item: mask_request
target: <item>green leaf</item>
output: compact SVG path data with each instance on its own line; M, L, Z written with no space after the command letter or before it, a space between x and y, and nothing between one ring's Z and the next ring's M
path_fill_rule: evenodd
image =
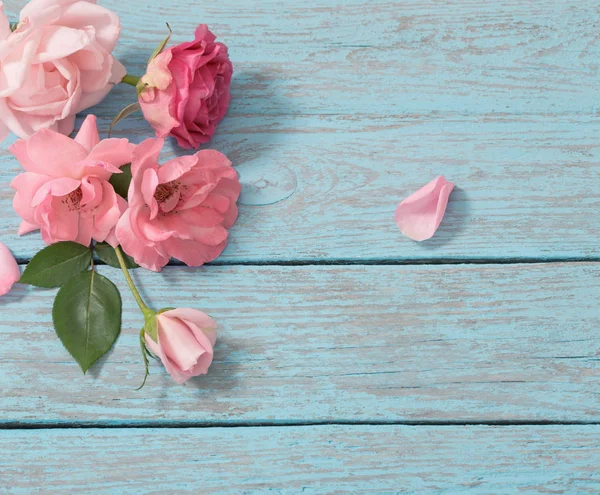
M58 287L62 285L75 275L85 271L90 264L92 255L91 250L87 247L74 242L60 242L51 245L45 248L35 255L25 270L20 280L20 283L46 288L51 288Z
M63 344L80 366L84 373L102 356L111 349L120 332L122 304L118 289L111 281L92 270L77 275L67 282L59 291L56 297L53 308L53 322L57 334Z
M131 164L126 164L120 167L122 174L113 174L109 181L112 186L117 194L126 199L127 199L128 191L130 183L132 179Z
M172 35L172 30L169 24L167 23L166 23L169 33L166 38L162 41L152 54L149 59L148 62L149 63L160 54L163 52L170 39Z
M114 127L117 123L138 111L141 110L141 106L139 102L136 102L129 105L122 109L112 121L109 129L108 136L110 138Z
M102 243L97 243L95 246L95 251L99 259L111 267L120 268L120 264L119 263L113 247L108 244L104 242ZM130 269L140 268L131 257L123 253L123 256L125 260L126 266L129 270Z

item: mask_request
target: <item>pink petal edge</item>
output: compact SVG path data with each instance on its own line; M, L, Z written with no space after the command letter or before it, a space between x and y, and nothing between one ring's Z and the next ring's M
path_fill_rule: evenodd
M4 244L0 242L0 296L7 294L15 283L20 279L20 269L14 257L8 248Z
M411 239L417 241L422 241L432 238L440 225L445 213L449 197L454 187L454 183L447 181L444 176L440 176L429 183L402 201L398 206L395 213L395 220L398 227L402 233Z

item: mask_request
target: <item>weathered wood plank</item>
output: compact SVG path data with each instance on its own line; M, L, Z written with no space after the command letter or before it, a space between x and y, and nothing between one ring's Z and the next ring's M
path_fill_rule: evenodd
M598 142L598 118L500 118L494 119L446 118L439 121L419 118L383 117L230 117L211 146L227 154L237 166L244 184L238 224L232 232L230 245L219 261L229 262L344 259L349 260L459 259L548 258L597 258L600 254L600 190L600 146ZM394 224L393 212L401 199L441 173L456 183L458 189L452 194L446 218L434 239L416 244L403 236ZM39 233L20 239L15 235L19 220L10 208L13 192L7 185L19 170L18 162L4 149L0 153L0 208L8 213L0 218L0 238L22 259L29 259L42 245ZM128 124L133 130L118 134L139 142L148 135L147 125L133 119ZM105 119L101 124L106 131L109 122Z
M149 51L163 35L163 20L175 21L178 40L200 20L210 22L230 46L237 68L231 112L211 146L227 153L238 166L245 185L240 222L222 262L343 259L598 258L600 228L598 183L597 103L600 99L600 87L597 83L597 6L594 0L556 2L549 0L518 3L508 0L486 4L465 0L446 5L431 1L310 0L302 3L287 1L245 2L226 0L190 13L189 2L174 0L166 6L159 2L140 9L136 2L103 1L122 15L124 31L118 54L138 72ZM400 199L441 172L457 183L447 217L437 238L421 246L403 238L393 223L393 212ZM0 237L25 261L41 246L38 235L16 242L17 218L5 214L0 221ZM134 96L132 87L120 87L94 111L103 116L102 127ZM0 158L0 208L9 208L11 191L6 187L19 168L3 149ZM132 119L121 125L136 142L152 134L144 123ZM21 0L8 6L13 15L25 3Z
M149 385L137 392L143 371L137 336L142 320L131 297L124 292L124 332L107 360L84 377L53 333L50 315L53 291L31 291L21 286L0 300L2 346L0 350L0 406L2 423L102 422L109 424L133 424L141 421L222 423L321 421L523 420L600 421L600 397L597 393L600 339L600 263L533 265L220 267L191 270L173 266L159 275L139 271L135 273L154 307L178 306L203 308L220 322L219 344L211 374L177 387L158 365L153 365ZM103 267L101 271L124 287L120 273Z
M469 0L448 2L413 0L394 1L348 0L273 1L223 0L211 5L191 6L188 0L146 3L103 0L102 4L117 11L122 18L123 34L118 53L132 72L140 74L149 55L166 33L165 21L175 28L174 42L190 38L197 23L207 22L230 47L237 73L232 113L249 114L332 113L367 114L438 113L483 114L492 113L595 114L600 96L598 77L598 10L596 0L539 0L531 2ZM8 4L9 12L15 14L25 0L19 0Z
M319 494L362 493L391 494L403 493L502 494L514 493L597 494L600 489L600 426L444 427L374 426L323 426L319 427L177 429L41 430L0 432L0 485L8 494L29 493L37 486L45 493L167 493L238 494L242 493Z

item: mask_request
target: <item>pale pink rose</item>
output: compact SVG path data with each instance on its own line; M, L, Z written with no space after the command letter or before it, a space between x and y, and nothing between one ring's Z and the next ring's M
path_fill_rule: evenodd
M0 296L7 294L15 283L20 279L20 271L17 262L9 250L4 244L0 242Z
M434 235L440 224L445 214L449 196L454 187L454 183L448 182L442 175L420 189L400 203L395 214L395 220L398 227L404 235L416 241L421 241L429 239Z
M146 73L140 81L148 86L141 92L139 100L145 118L155 129L158 137L174 136L181 147L188 149L196 149L203 143L209 142L215 132L217 125L226 115L230 101L230 87L233 70L226 45L214 41L216 38L206 25L199 25L195 32L195 40L168 48L150 62Z
M216 340L216 323L214 319L202 312L194 309L181 308L167 311L157 315L158 329L158 341L156 342L146 334L145 339L148 348L161 359L167 371L177 383L183 383L195 376L206 374L213 360L213 350Z
M129 207L118 223L116 233L119 242L126 253L133 257L138 264L153 271L160 271L173 256L190 266L199 266L218 257L227 245L228 231L236 221L238 211L236 203L241 189L237 173L225 155L213 150L203 150L191 156L184 156L173 159L160 166L158 162L160 151L164 144L164 139L148 139L141 143L132 154L132 180L128 193Z
M9 148L26 172L16 177L10 185L16 190L13 207L23 220L18 234L23 234L40 228L44 242L50 244L60 241L73 241L88 246L92 239L100 242L107 241L113 246L117 245L114 231L118 220L127 206L126 201L115 193L113 187L108 181L113 173L121 173L119 167L131 162L132 152L136 147L125 139L108 139L100 141L96 125L96 116L90 115L85 120L75 140L48 129L40 130L27 140L19 140Z
M120 34L120 22L118 16L109 10L96 4L94 0L32 0L21 10L20 23L16 31L11 34L5 15L0 11L0 142L11 132L24 139L42 129L51 129L69 135L74 129L75 114L100 102L115 84L120 82L126 73L124 67L111 55Z

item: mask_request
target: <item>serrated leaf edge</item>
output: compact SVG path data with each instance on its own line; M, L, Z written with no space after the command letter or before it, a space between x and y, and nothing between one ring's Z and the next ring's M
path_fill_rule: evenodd
M44 248L35 255L28 264L23 273L19 282L19 283L47 289L60 287L63 284L44 285L32 282L27 280L28 271L30 268L32 262L40 255L50 248L57 245L55 244ZM82 245L73 242L86 250L74 257L64 260L58 264L48 268L36 273L36 276L49 270L59 267L63 264L67 263L84 256L89 256L87 266L91 261L92 257L92 253L90 249ZM76 274L71 277L78 275L86 270L88 266Z

